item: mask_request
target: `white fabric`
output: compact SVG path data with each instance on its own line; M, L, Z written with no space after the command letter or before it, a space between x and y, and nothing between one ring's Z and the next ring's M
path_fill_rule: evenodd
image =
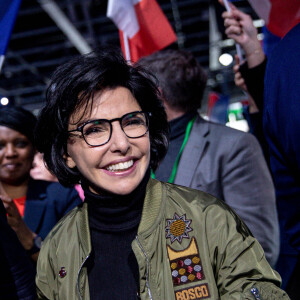
M113 20L116 25L118 29L124 32L128 38L132 38L139 30L139 25L137 17L135 12L134 5L135 5L143 0L109 0L107 10L107 17Z
M270 0L249 0L249 2L260 18L262 18L266 23L267 25L269 22L269 18L272 4L271 4Z

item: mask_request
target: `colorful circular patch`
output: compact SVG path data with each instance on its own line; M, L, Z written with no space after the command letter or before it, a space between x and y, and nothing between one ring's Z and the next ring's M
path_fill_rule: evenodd
M181 278L181 282L185 283L185 281L186 283L188 279L187 276L182 276Z
M201 267L200 265L196 265L195 264L194 269L196 272L200 272L202 268Z

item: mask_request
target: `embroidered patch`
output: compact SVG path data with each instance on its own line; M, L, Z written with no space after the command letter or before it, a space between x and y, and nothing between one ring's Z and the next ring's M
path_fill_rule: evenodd
M166 233L166 238L170 238L171 243L172 243L177 240L180 244L181 243L183 238L190 238L188 233L193 230L190 226L192 220L187 220L185 214L181 216L177 215L177 213L175 213L173 219L167 219L167 225L165 229Z
M179 291L175 291L175 299L178 300L191 300L206 299L210 297L209 289L207 284L203 284L198 286L180 290Z
M193 237L189 245L185 250L181 251L177 251L173 249L168 245L167 248L171 271L174 286L178 286L187 283L196 282L204 279L205 278L202 266L196 241L194 237Z

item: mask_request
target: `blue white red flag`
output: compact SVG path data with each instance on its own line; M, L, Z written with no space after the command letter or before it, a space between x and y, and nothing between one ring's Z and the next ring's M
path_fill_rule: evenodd
M108 0L107 16L113 20L119 30L122 49L126 59L135 62L141 57L148 55L165 47L176 41L177 38L168 20L155 0Z
M0 5L0 71L1 69L1 65L3 61L9 41L16 17L20 6L21 0L1 0Z

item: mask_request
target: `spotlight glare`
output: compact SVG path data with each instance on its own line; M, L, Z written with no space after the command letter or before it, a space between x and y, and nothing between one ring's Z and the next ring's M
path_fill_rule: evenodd
M1 104L5 106L6 105L9 103L9 99L5 97L2 97L0 101Z
M226 53L222 54L219 58L219 62L224 66L228 66L233 62L233 58L232 55L228 54L229 53Z

